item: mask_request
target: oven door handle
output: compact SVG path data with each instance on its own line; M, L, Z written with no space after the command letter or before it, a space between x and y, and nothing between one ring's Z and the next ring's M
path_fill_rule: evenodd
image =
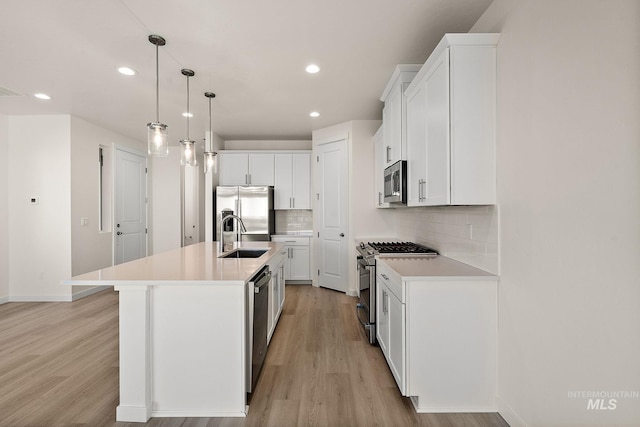
M368 322L363 321L361 318L360 313L363 309L364 308L363 304L359 303L357 303L356 306L356 315L358 319L365 329L370 329L370 323Z
M361 256L358 256L357 259L358 267L361 268L361 267L364 269L370 270L372 266Z

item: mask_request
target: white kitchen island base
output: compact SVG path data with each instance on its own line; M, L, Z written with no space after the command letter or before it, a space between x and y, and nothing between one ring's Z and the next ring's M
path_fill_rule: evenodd
M217 241L196 244L74 277L62 283L69 285L112 285L119 294L119 337L120 401L116 411L116 421L145 422L152 417L245 417L248 410L247 403L248 380L251 376L251 345L247 344L252 337L254 289L250 280L267 264L273 274L268 286L278 298L270 303L270 317L265 319L273 332L284 303L284 292L280 279L286 253L279 242L252 242L235 244L243 248L264 249L264 254L256 258L223 258L217 247Z
M211 286L184 285L176 286L115 286L120 295L120 404L117 408L115 420L145 422L151 417L229 417L246 415L245 371L246 329L245 288L236 284Z

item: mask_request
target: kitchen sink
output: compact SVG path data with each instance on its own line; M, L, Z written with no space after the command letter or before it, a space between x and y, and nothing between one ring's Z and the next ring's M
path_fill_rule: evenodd
M232 251L220 256L219 258L257 258L259 257L268 251L268 249L236 249Z

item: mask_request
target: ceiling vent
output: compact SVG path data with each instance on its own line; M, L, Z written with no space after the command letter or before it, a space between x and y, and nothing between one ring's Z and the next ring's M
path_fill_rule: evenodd
M5 87L0 86L0 97L11 97L24 96L24 94L14 91Z

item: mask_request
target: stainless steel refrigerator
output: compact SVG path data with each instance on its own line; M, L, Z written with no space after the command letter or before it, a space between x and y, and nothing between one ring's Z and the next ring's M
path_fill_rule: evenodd
M246 228L241 237L243 241L268 241L275 232L274 186L217 186L215 197L215 219L216 240L220 242L220 225L223 217L230 213L237 215L241 218ZM239 242L239 228L233 219L225 222L225 232L233 232L235 240Z

